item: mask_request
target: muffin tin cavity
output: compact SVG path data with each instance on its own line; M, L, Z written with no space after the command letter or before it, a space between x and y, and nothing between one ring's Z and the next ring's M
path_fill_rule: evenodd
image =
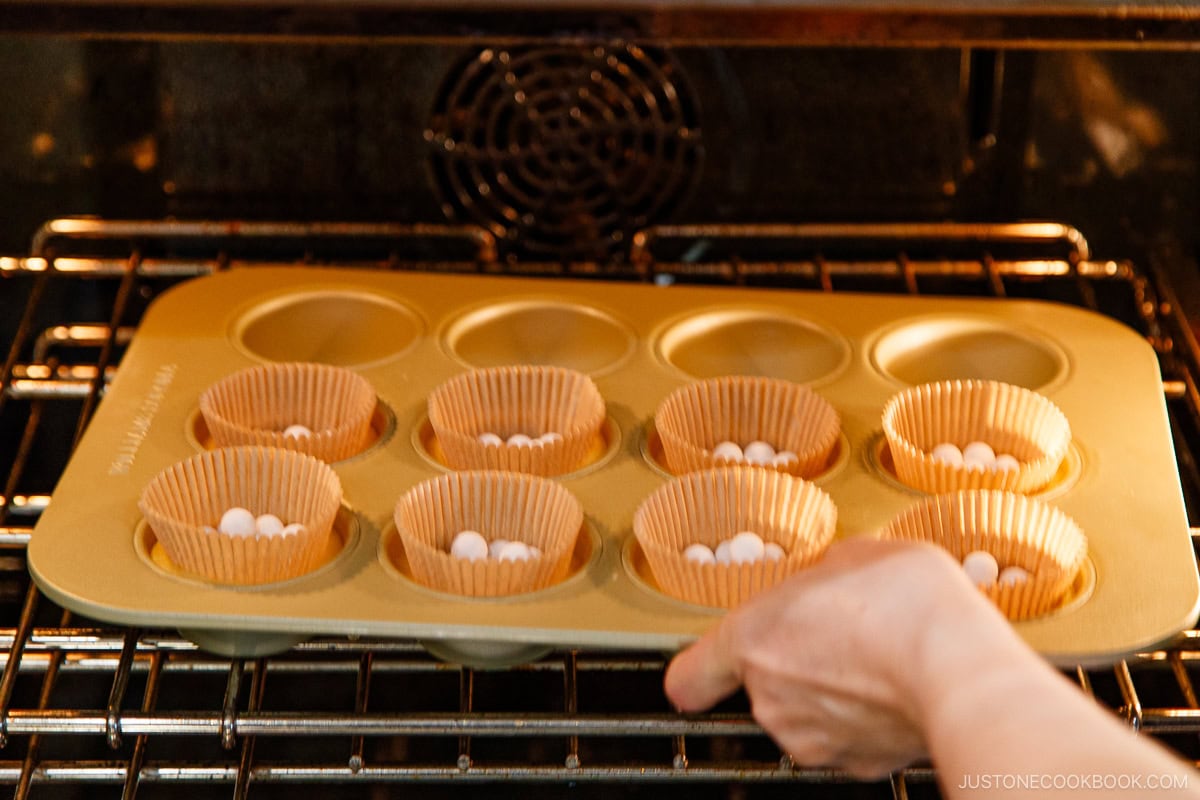
M606 417L597 435L592 441L585 456L576 467L569 472L554 477L561 479L577 477L600 467L611 460L621 450L622 438L620 428L610 415ZM432 425L427 416L423 416L413 431L411 438L414 449L428 461L439 468L446 470L451 469Z
M566 367L588 373L599 373L617 366L631 354L637 341L633 332L604 311L586 305L548 300L510 300L476 309L461 316L449 325L444 334L444 343L450 353L469 367L483 368L518 364Z
M675 476L667 462L661 439L652 419L644 425L640 445L640 452L645 462L665 477ZM814 472L808 479L818 483L833 476L841 470L850 459L851 447L844 433L840 433L824 466Z
M714 622L726 609L686 601L671 596L659 585L654 576L645 552L635 537L631 536L625 542L621 552L622 567L627 575L638 588L659 602L676 608L686 613L708 615Z
M942 548L963 565L966 574L1009 620L1035 619L1064 606L1071 588L1076 585L1088 552L1087 536L1074 519L1052 505L1015 493L992 490L969 490L930 497L902 511L880 531L880 538L889 541L926 542ZM995 572L997 566L1017 568L1020 576L1007 580Z
M1085 471L1085 461L1082 450L1077 442L1073 441L1068 446L1064 457L1057 470L1047 483L1029 496L1045 500L1060 496L1067 492L1078 482ZM926 495L921 490L905 484L898 476L888 443L881 431L870 438L863 450L863 457L868 467L888 483L916 495Z
M336 515L324 553L318 565L307 573L281 581L245 585L221 583L187 572L172 562L151 527L144 519L139 522L134 533L134 548L141 560L154 571L171 579L216 589L252 592L282 589L298 588L335 568L336 564L351 552L357 544L360 537L360 524L354 513L342 505Z
M664 483L639 504L633 516L633 530L658 586L668 595L692 603L731 609L820 560L836 534L838 510L827 492L808 481L761 467L735 466L696 471ZM692 545L703 545L709 552L708 561L691 556ZM767 556L763 545L777 548L774 556Z
M237 321L234 328L235 342L249 354L268 361L316 362L346 367L359 367L403 355L424 333L424 324L419 316L401 303L381 295L337 290L295 292L257 305Z
M387 443L395 433L396 425L396 415L387 404L379 399L371 416L369 437L362 451L342 461L350 461L363 457L377 447ZM188 440L196 449L205 450L215 449L216 445L202 414L197 409L188 419L185 430L185 434Z
M601 552L602 542L594 527L585 519L583 526L576 538L565 577L560 581L548 587L518 594L488 597L470 597L441 591L423 584L414 577L402 540L394 524L388 524L380 534L378 552L379 560L387 573L413 590L430 595L448 602L485 605L509 602L513 600L534 601L541 597L570 590L573 584L583 580L589 566L597 560Z
M692 378L703 379L731 375L748 375L778 378L800 383L815 383L830 379L845 368L850 356L850 346L840 336L807 320L768 310L732 308L713 310L678 320L661 332L656 343L658 355L666 363Z
M1047 337L1000 321L969 316L939 315L904 322L889 329L876 340L870 352L871 363L884 375L897 382L914 385L945 380L974 378L1001 381L1034 390L1044 390L1066 379L1069 363L1066 354L1059 345Z
M1087 602L1095 590L1097 582L1097 573L1095 565L1090 557L1086 557L1083 562L1074 580L1067 588L1058 605L1045 613L1043 617L1053 617L1057 615L1066 615L1075 610Z

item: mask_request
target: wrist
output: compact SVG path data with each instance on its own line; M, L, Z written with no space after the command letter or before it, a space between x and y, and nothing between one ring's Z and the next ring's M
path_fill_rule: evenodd
M912 698L911 718L923 731L936 731L949 724L966 724L979 718L972 715L981 709L994 708L1020 683L1027 684L1030 680L1043 681L1054 672L1021 638L994 605L966 578L958 564L942 551L922 564L922 568L914 577L938 589L922 593L926 608L918 608L907 651L907 663L898 661L895 676L904 697Z
M983 596L979 595L981 607L961 609L961 614L950 615L947 623L927 632L915 653L919 661L914 674L923 676L911 689L916 700L916 722L926 734L927 745L936 752L938 737L973 736L980 725L989 725L992 717L999 709L1012 708L1017 699L1038 696L1057 687L1062 678L1017 635L1010 625Z

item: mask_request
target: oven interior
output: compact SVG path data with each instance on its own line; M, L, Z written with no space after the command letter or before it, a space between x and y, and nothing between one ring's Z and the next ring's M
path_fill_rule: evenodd
M905 47L671 43L561 34L523 41L474 33L365 41L318 17L312 31L236 36L205 15L205 35L143 34L122 16L84 18L68 4L51 35L14 13L0 48L1 95L14 112L0 122L0 182L8 201L0 238L0 612L0 780L19 797L278 797L296 791L323 797L441 797L479 790L493 796L937 797L934 770L920 764L875 784L791 764L754 724L743 696L694 717L674 714L661 694L664 653L562 651L522 667L480 670L439 662L413 642L327 636L266 659L227 659L202 652L172 630L126 629L66 612L41 595L27 573L23 550L148 304L174 284L218 271L285 264L612 280L808 291L1042 298L1111 315L1144 336L1158 353L1189 521L1200 519L1200 350L1195 339L1195 177L1200 129L1194 94L1200 59L1186 46L1139 49L971 42L966 21L935 45ZM1200 755L1195 630L1109 669L1071 671L1070 677L1113 712L1194 762Z

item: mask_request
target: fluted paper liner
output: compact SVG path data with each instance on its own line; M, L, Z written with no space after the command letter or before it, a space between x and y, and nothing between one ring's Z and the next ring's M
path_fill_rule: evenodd
M601 431L606 412L604 400L594 382L584 373L565 368L542 366L509 366L475 370L455 376L435 389L428 397L428 417L449 466L454 469L511 471L544 476L562 475L585 464ZM488 431L504 439L519 432L534 438L551 431L563 437L555 442L536 442L531 446L485 445L477 438Z
M582 506L571 493L554 481L527 474L491 471L454 472L417 484L399 499L393 517L415 580L431 588L469 597L495 597L534 591L558 583L567 576L576 538L583 524ZM473 562L451 556L448 550L455 535L464 530L476 530L490 542L499 539L522 542L540 548L542 555L523 561L499 561L491 558Z
M217 447L252 445L296 450L330 462L347 458L367 449L371 435L371 419L377 404L376 392L368 380L349 369L316 363L296 362L254 366L232 374L209 387L200 397L200 410ZM308 437L284 436L283 429L296 424L305 426L313 432Z
M302 575L320 566L343 493L337 474L322 460L295 451L260 447L236 447L206 451L166 468L145 486L139 501L140 510L174 565L189 573L223 584L255 584L279 581ZM215 530L224 512L233 507L247 508L256 516L271 512L285 523L302 523L307 531L290 536L229 536Z
M1068 450L1071 438L1070 426L1064 414L1046 397L1023 387L987 380L955 380L914 386L893 396L884 407L882 425L898 478L907 485L934 494L970 489L991 489L1028 493L1039 491L1054 477ZM951 465L933 458L930 453L937 444L949 442L961 448L973 441L985 441L998 453L1009 453L1021 463L1016 470L995 470Z
M840 431L840 421L836 410L823 398L805 385L773 378L746 376L727 376L684 385L665 398L657 410L654 420L669 470L676 475L731 464L713 456L712 449L721 441L733 441L743 447L751 441L760 440L771 444L777 451L792 451L798 456L798 463L790 467L762 465L770 469L804 477L813 477L827 466Z
M634 515L633 529L660 590L680 600L707 606L731 608L821 558L835 535L837 511L830 497L813 483L780 472L742 466L692 472L663 484L640 504ZM719 543L744 530L754 531L766 542L776 542L786 553L781 560L739 564L699 564L687 560L682 553L689 544L702 543L714 550Z
M974 490L935 496L917 504L898 515L880 532L883 539L931 542L945 548L960 561L971 551L983 550L994 556L1001 568L1018 565L1031 575L1026 581L1010 585L993 584L979 587L1011 621L1023 620L1044 614L1060 605L1082 567L1087 551L1087 538L1073 519L1059 510L1034 498L1009 492Z

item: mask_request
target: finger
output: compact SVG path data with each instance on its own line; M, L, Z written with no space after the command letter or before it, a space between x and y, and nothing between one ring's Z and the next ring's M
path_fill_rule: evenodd
M737 659L728 641L728 616L723 621L688 648L677 655L668 666L664 681L664 690L669 700L681 711L692 712L705 710L736 691L741 684L740 672L737 666Z

